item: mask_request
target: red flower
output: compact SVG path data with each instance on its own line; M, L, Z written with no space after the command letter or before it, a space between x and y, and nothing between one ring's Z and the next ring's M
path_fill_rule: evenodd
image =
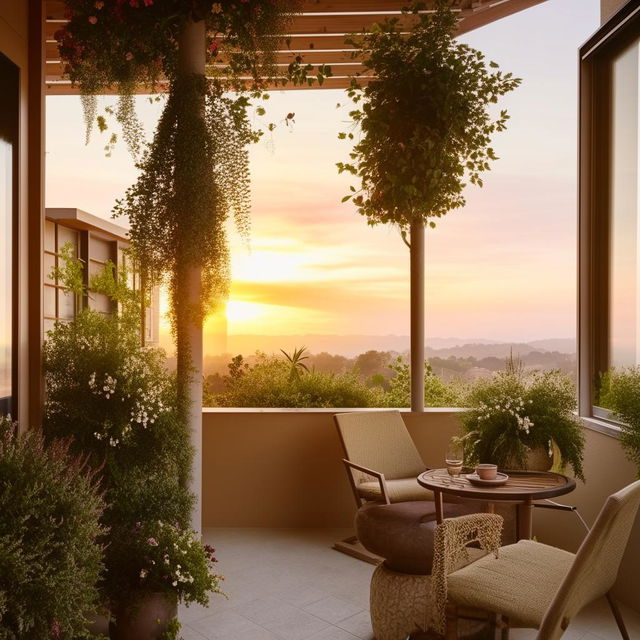
M208 46L209 51L212 55L216 55L218 50L219 46L218 42L215 40Z
M139 5L139 0L129 0L129 3L131 7L135 8L139 8L140 4Z
M88 20L89 22L90 23L94 25L98 22L98 18L95 16L89 16Z
M144 5L145 7L152 6L154 4L154 0L144 0Z

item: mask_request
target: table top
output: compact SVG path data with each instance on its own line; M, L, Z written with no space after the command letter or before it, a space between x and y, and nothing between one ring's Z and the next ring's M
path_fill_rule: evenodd
M471 499L480 499L492 501L519 501L533 499L543 499L561 495L571 492L575 487L575 480L559 473L534 471L505 471L509 477L505 484L498 486L480 486L474 485L462 474L455 480L449 476L446 469L430 469L419 475L417 480L420 485L428 489Z

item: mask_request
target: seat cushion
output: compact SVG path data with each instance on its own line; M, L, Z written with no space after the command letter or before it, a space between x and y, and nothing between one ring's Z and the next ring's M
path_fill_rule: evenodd
M431 501L420 500L393 504L367 503L357 511L355 522L356 534L360 542L368 551L385 558L385 565L392 570L403 573L426 575L430 573L433 559L433 539L436 522L435 504ZM468 504L444 504L444 513L447 518L474 512L478 506Z
M554 547L528 540L523 540L515 544L501 547L498 559L492 553L450 574L447 581L448 600L457 604L499 613L508 616L512 625L525 627L538 628L547 609L574 560L574 554Z
M410 477L387 480L385 482L391 503L399 502L425 500L433 500L433 493L418 484L416 477ZM379 501L383 499L378 481L361 482L357 487L358 493L361 497L367 500Z

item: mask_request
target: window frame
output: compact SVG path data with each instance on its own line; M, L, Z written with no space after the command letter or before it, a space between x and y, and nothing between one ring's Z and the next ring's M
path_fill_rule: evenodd
M12 191L11 216L11 285L11 363L11 394L6 401L0 401L0 414L10 414L17 419L19 377L18 373L19 317L19 250L20 160L20 93L21 71L8 57L0 53L1 80L4 91L2 98L7 105L6 110L0 109L0 129L4 131L6 140L12 147L12 164L11 187Z
M609 271L610 213L609 209L610 183L609 179L611 118L610 100L611 88L609 68L615 56L632 42L640 38L640 0L630 0L579 49L579 106L578 271L578 406L580 416L604 422L617 430L619 424L608 410L596 405L594 393L598 375L608 368L609 358Z

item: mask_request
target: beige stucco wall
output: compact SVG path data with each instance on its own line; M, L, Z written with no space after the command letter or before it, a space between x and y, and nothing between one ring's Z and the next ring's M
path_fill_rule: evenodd
M621 7L626 4L627 0L601 0L601 23L603 24Z
M203 417L203 526L280 527L348 527L352 524L355 506L343 464L341 447L331 411L307 411L225 412L205 410ZM409 429L427 465L441 465L449 436L457 429L454 413L431 412L420 415L403 414Z
M341 461L342 453L331 411L233 411L205 410L203 417L203 526L208 527L351 527L355 505ZM585 464L586 484L579 483L575 491L559 500L577 506L587 521L592 523L607 496L635 479L635 468L625 458L617 439L585 428L586 441ZM406 424L427 466L441 466L448 439L458 431L457 412L429 411L424 414L403 413ZM570 513L535 510L534 533L538 540L575 551L584 536L584 530L574 515ZM621 600L640 610L640 522L637 522L625 557L616 589Z

